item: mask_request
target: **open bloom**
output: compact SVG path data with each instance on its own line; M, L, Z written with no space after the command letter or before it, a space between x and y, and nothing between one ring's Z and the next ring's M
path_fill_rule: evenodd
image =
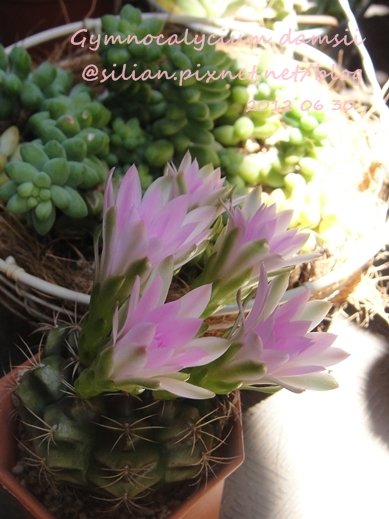
M151 277L142 293L140 279L136 278L123 322L120 326L118 313L114 322L112 336L112 356L109 377L112 381L138 384L146 386L156 384L158 389L164 389L178 395L193 398L209 398L213 393L184 382L189 376L178 372L186 368L208 364L224 353L230 343L225 339L214 337L196 337L204 322L199 317L208 303L212 289L208 284L191 291L175 301L164 303L171 279L171 275L157 275Z
M287 276L280 276L268 283L265 270L262 266L259 284L252 309L243 321L241 328L232 340L241 344L235 356L228 361L229 368L235 366L239 374L239 366L251 361L264 364L265 372L258 376L254 374L241 377L243 386L270 384L282 386L295 391L301 391L305 389L330 389L338 386L333 378L327 373L326 368L346 358L348 354L333 345L336 336L330 333L312 332L313 328L319 324L328 311L330 305L323 301L308 301L310 294L308 290L302 289L295 295L289 298L283 298L288 282Z
M296 254L306 240L306 235L288 227L292 214L289 210L277 214L275 205L268 206L261 202L261 189L255 189L245 197L241 206L237 205L228 210L228 222L216 240L212 254L205 266L199 282L207 283L212 282L214 286L212 301L214 308L234 297L237 289L254 285L258 280L260 265L264 263L267 273L302 262L305 258Z
M97 280L101 281L112 276L124 276L133 264L142 260L147 262L149 272L167 257L173 256L177 267L199 252L210 234L210 228L216 216L216 208L207 205L191 209L191 198L189 194L183 194L167 198L162 185L156 182L142 195L139 176L136 167L132 166L127 172L117 187L113 184L112 172L107 181L104 202L103 227L103 247L101 260L97 265Z
M171 163L167 165L164 177L158 180L163 183L170 199L186 193L190 199L190 208L209 205L218 205L225 197L228 190L225 186L225 180L221 176L221 168L213 169L212 165L206 165L200 169L196 159L192 161L188 151L185 155L178 168Z
M287 229L293 215L291 211L276 212L276 205L268 206L261 202L261 189L256 189L244 198L242 207L237 206L231 209L227 226L224 234L216 243L216 248L223 247L223 241L227 240L231 234L235 234L234 243L228 255L223 258L220 274L225 277L247 268L256 267L256 273L259 272L260 263L264 264L267 271L272 271L302 261L296 255L307 238L305 234L301 233L294 229ZM264 247L254 247L257 252L253 253L253 245L264 243Z

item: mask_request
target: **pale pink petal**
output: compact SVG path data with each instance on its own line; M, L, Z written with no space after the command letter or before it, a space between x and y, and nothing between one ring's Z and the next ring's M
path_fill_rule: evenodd
M206 399L214 397L215 395L214 393L206 389L185 382L170 378L159 377L160 384L160 388L178 396L191 399Z

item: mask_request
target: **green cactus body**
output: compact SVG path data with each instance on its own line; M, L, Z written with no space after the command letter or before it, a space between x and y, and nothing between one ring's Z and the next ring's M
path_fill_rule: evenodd
M171 399L158 401L149 389L136 396L125 393L108 393L89 399L82 399L74 391L74 383L78 373L78 361L74 354L77 349L77 333L56 327L49 333L44 351L36 364L20 378L15 394L19 401L18 409L28 440L29 449L33 448L48 476L56 482L65 482L86 489L90 494L120 501L130 507L143 497L150 499L150 493L157 490L163 485L190 481L188 487L205 479L218 459L216 451L228 433L228 425L233 413L233 406L229 400L217 397L207 400Z

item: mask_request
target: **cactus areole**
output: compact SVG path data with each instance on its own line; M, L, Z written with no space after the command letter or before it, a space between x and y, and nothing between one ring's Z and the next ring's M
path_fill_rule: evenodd
M294 296L286 295L289 267L307 258L296 254L306 238L288 227L290 212L276 213L274 206L263 205L259 189L237 199L224 184L220 170L200 166L187 154L178 168L168 165L164 176L155 180L143 195L137 170L133 165L119 183L112 172L106 182L101 250L96 246L96 271L89 312L79 324L53 328L48 334L39 357L20 379L15 391L22 428L22 444L42 472L55 483L73 485L110 506L123 506L131 517L145 517L144 510L170 489L175 494L210 479L218 467L229 461L220 452L230 435L236 412L231 396L235 390L273 391L282 387L297 391L334 388L337 384L325 368L345 358L345 353L332 345L335 336L311 331L329 310L326 302L308 301L309 293L303 290ZM234 301L239 303L234 322L224 323L224 330L214 327L215 312ZM58 519L69 517L57 510Z

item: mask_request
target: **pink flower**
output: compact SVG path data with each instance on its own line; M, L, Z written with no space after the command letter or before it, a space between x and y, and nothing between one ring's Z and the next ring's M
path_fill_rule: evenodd
M219 306L234 299L237 290L252 287L257 283L261 263L264 264L267 272L272 272L301 262L308 258L296 254L307 238L305 234L287 228L292 215L288 210L277 214L275 205L267 206L261 202L261 189L253 189L250 194L244 197L242 206L236 205L227 212L228 220L225 227L217 238L209 259L204 266L204 270L197 283L213 283L212 301L208 311L213 311Z
M178 395L193 398L208 398L214 394L205 389L194 386L185 382L190 376L179 371L196 366L202 366L213 361L225 352L229 344L226 339L214 337L197 337L203 322L200 317L210 299L211 287L207 285L194 289L175 301L164 303L172 276L172 269L169 275L156 275L151 278L142 293L140 291L141 285L139 277L135 281L122 324L119 324L120 317L117 313L113 324L112 341L112 357L109 378L116 383L137 384L159 389L164 389Z
M254 363L263 365L265 373L254 373L241 377L243 387L262 385L271 385L282 386L295 391L310 389L322 390L337 387L336 381L327 373L326 368L346 358L347 354L342 350L332 345L336 337L331 333L312 332L311 330L318 325L326 314L330 305L323 301L308 301L311 293L304 289L292 297L281 300L287 287L288 276L281 276L268 283L265 270L262 266L260 280L252 309L242 323L242 327L230 340L241 345L234 357L228 360L228 368L235 367L239 378L239 366Z
M226 276L228 271L235 272L237 268L246 268L254 265L258 273L260 263L264 264L267 271L273 271L283 267L293 265L296 261L300 263L301 259L295 256L308 237L294 229L287 229L292 217L292 211L276 212L276 205L268 206L261 202L261 189L256 189L244 198L242 207L237 206L231 210L226 235L236 230L236 238L232 249L223 266L223 272ZM264 242L264 247L254 255L246 252L251 250L253 244ZM247 253L247 260L244 259Z
M100 260L96 253L96 266L97 280L101 281L113 276L122 276L126 274L130 266L137 261L147 258L148 244L146 229L138 214L138 208L141 203L141 190L139 177L136 167L132 166L127 172L118 187L113 184L113 170L106 181L104 200L102 233L103 237L103 246Z
M149 272L166 258L173 255L175 264L179 266L201 251L210 234L210 228L216 216L216 209L210 205L191 209L192 202L189 193L167 197L162 184L157 181L152 184L142 198L140 181L136 167L132 166L127 172L118 186L114 186L112 172L107 181L105 193L103 221L103 248L100 262L97 260L97 280L102 281L114 276L125 276L136 262L147 262Z
M164 177L159 181L165 185L169 198L173 198L186 193L190 199L190 208L209 205L219 205L220 201L224 199L228 190L224 185L225 179L221 178L221 173L220 168L213 169L212 165L203 166L200 170L197 160L192 161L190 153L187 152L180 164L178 169L171 163L167 165Z

